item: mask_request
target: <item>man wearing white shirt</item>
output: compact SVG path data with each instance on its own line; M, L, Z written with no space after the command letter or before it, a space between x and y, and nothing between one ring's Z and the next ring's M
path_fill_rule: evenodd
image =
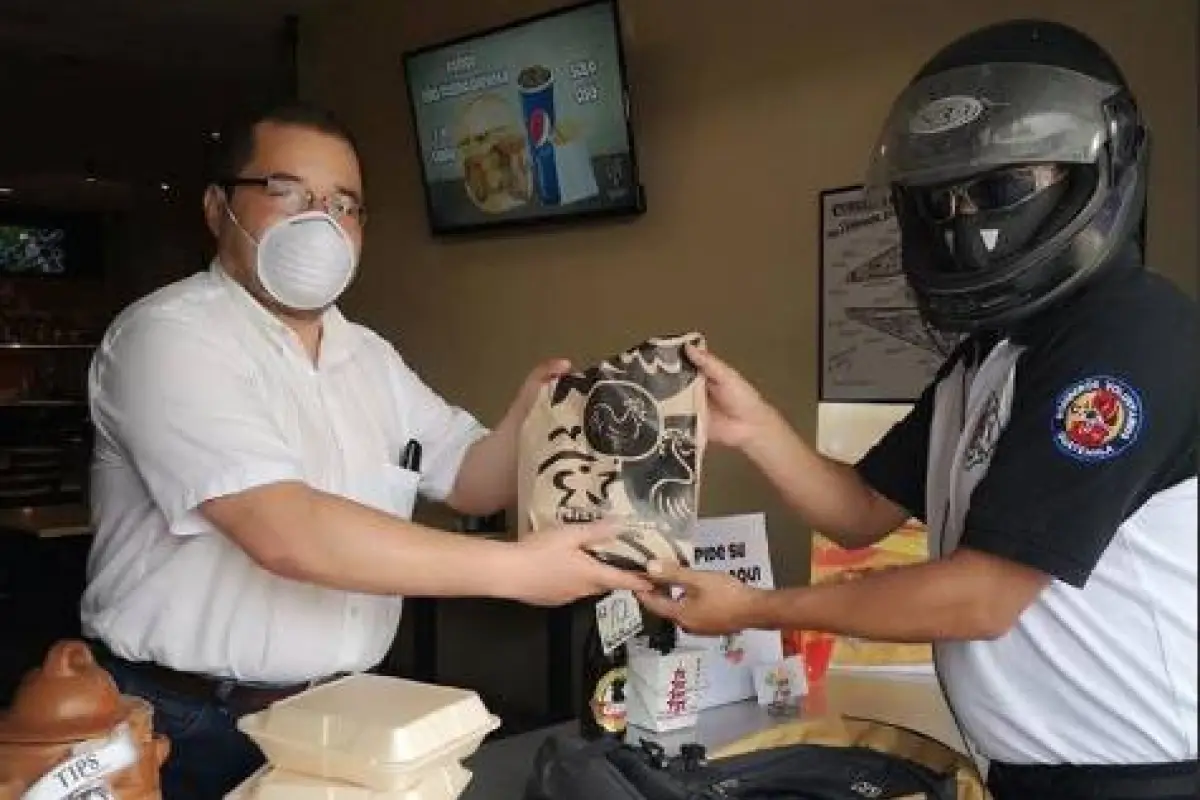
M569 367L560 359L535 368L500 423L490 432L423 383L384 338L344 318L335 304L357 270L366 218L358 159L351 136L327 115L298 106L269 111L224 141L225 153L204 199L205 219L218 244L212 268L163 288L124 310L109 328L91 366L88 391L97 436L91 486L96 532L82 607L83 630L123 690L154 703L156 724L171 740L172 752L162 776L167 799L221 797L262 762L256 747L235 729L236 718L333 675L370 669L388 652L398 626L403 595L488 596L550 606L616 588L646 588L639 579L597 563L580 546L610 533L598 526L556 531L516 544L474 539L422 527L408 520L417 493L467 514L489 514L514 500L517 430L540 384ZM399 456L411 441L423 455L418 469L405 468Z

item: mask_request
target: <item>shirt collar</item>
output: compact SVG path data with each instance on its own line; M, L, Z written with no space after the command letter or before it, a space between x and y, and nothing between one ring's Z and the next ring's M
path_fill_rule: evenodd
M294 332L281 320L267 309L221 266L218 260L214 259L211 265L211 272L243 317L277 343L290 349L299 348L299 343ZM322 335L318 366L325 369L351 357L357 339L352 328L340 310L334 305L321 314Z

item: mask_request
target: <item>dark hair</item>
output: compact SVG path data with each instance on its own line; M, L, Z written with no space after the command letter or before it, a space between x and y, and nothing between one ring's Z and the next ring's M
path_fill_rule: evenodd
M264 123L302 127L332 136L346 142L357 154L358 148L353 134L331 111L317 106L297 101L290 101L285 103L268 106L253 113L242 117L225 127L215 139L208 161L208 182L218 184L239 174L253 158L255 147L255 128Z

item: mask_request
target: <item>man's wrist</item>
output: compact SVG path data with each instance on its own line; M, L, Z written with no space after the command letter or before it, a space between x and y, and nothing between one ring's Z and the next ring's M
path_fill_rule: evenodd
M772 630L776 627L775 590L755 588L751 591L745 614L746 618L744 629Z
M769 459L772 452L776 450L781 440L789 431L789 427L776 409L771 406L765 405L761 416L751 427L750 432L740 448L745 456L752 462L760 465L764 461Z
M755 589L747 613L749 620L747 628L761 630L783 630L802 629L806 627L802 600L808 592L808 588L795 588L791 589Z
M520 431L524 421L524 416L518 413L516 408L510 408L497 424L487 432L487 437L499 440L509 440L515 447L519 439Z
M521 598L523 589L529 585L529 579L527 574L528 560L522 556L524 549L519 543L509 542L480 540L479 545L484 548L480 562L470 567L479 571L481 578L480 594L494 599L517 600Z

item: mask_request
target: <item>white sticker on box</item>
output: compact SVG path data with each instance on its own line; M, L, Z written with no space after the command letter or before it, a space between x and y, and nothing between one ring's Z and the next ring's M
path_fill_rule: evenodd
M753 675L758 704L780 711L791 708L807 693L807 683L803 663L798 656L791 656L772 664L758 664L753 667Z
M620 646L639 634L643 627L643 622L639 602L630 590L616 590L599 601L596 606L597 625L603 650L607 656Z

